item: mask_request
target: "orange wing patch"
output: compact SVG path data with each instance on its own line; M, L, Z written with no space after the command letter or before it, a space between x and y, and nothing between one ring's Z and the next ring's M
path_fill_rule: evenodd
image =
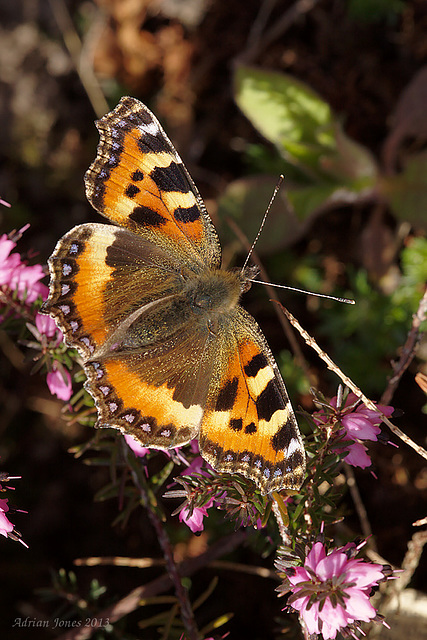
M93 357L124 322L125 318L131 319L133 313L153 301L172 294L180 287L181 267L160 248L125 229L104 224L86 224L74 228L61 239L49 260L51 279L49 297L42 309L54 316L65 335L68 344L77 348L85 359Z
M198 404L186 406L174 398L174 389L169 387L166 383L158 386L147 384L122 360L110 360L102 363L90 361L84 365L88 376L86 387L93 396L98 410L98 426L116 428L136 438L143 446L167 449L185 444L197 436L204 409Z
M58 244L49 260L49 265L51 276L51 286L48 300L43 306L43 311L48 312L55 318L65 336L67 343L79 350L86 357L90 356L100 344L104 342L107 336L107 327L100 311L103 307L103 295L106 283L111 279L112 268L106 264L107 249L113 244L115 237L115 228L104 225L94 225L88 224L76 227L66 234ZM90 242L95 232L98 242Z

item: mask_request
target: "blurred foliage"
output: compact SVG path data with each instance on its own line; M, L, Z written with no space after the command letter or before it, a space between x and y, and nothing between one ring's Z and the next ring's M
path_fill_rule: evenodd
M337 196L337 191L357 194L375 186L377 172L377 166L370 152L346 136L339 120L333 113L329 105L304 83L287 75L239 65L235 73L235 98L239 107L266 139L274 145L282 158L299 170L298 184L287 186L287 194L299 220L304 219L330 199Z
M349 0L347 10L349 18L369 23L370 22L378 22L384 20L390 22L394 22L403 11L405 7L405 2L402 0Z
M319 313L320 322L316 331L327 338L331 346L338 365L363 388L366 393L376 395L381 393L390 372L390 361L396 358L399 347L404 343L411 324L412 315L417 310L427 278L427 240L423 238L414 238L410 244L401 251L402 275L395 289L390 295L375 288L364 270L349 272L350 291L345 294L356 299L356 304L352 306L342 305L335 305L333 310L322 307ZM311 277L301 281L307 286L313 281Z
M306 84L286 74L240 65L235 70L235 99L239 107L261 134L273 145L284 162L280 172L286 171L286 166L291 164L297 172L286 185L287 195L298 221L306 220L327 207L335 206L340 202L361 202L368 198L379 201L380 197L386 200L398 218L425 224L425 211L427 204L426 152L410 154L403 162L403 171L397 174L384 173L368 149L357 143L345 134L341 121L333 112L329 105ZM411 132L411 119L415 119L419 113L414 109L404 126ZM251 146L250 155L252 163L263 157L259 150L255 153ZM264 172L276 167L268 153ZM417 86L419 93L417 104L422 100L421 88ZM400 120L395 126L397 131L400 124Z
M287 387L290 397L296 397L306 395L310 392L310 385L306 375L302 369L298 366L289 350L282 350L279 355L278 360L278 365Z
M109 637L113 640L123 637L120 633L116 634L114 628L110 623L109 619L105 618L101 621L98 613L105 605L107 588L99 583L98 579L91 579L87 589L87 593L83 594L82 587L78 582L77 577L74 571L67 571L61 567L57 572L51 571L51 587L37 589L36 592L42 602L51 603L55 608L51 616L51 627L59 632L63 631L88 628L93 629L100 623L100 629L90 636L98 640Z
M387 200L393 212L398 218L409 220L420 225L425 225L426 221L427 199L427 152L423 151L406 157L403 161L403 167L401 172L396 175L392 175L382 176L378 185L381 192Z
M423 289L427 281L427 239L423 237L417 237L411 239L410 243L403 249L400 256L401 260L402 274L400 285L393 294L393 299L396 305L408 305L410 311L413 313L417 310L420 299L423 293Z
M380 292L372 286L365 270L349 273L351 294L357 302L354 306L340 305L332 310L322 309L319 313L320 321L316 332L328 338L337 365L349 375L357 385L361 386L366 394L375 396L383 390L390 371L390 362L396 355L397 349L405 340L411 317L410 309L395 304L393 297Z
M355 299L356 305L349 305L322 301L314 312L316 317L315 337L321 337L320 343L343 370L369 395L380 395L390 373L390 362L396 358L400 347L405 341L411 326L412 315L417 311L427 280L427 239L415 236L400 253L400 263L401 271L391 293L386 293L370 277L366 270L347 266L347 287L344 291L334 290L335 295ZM282 282L314 292L322 292L325 280L322 256L309 254L297 257L289 252L281 256L273 256L268 261L268 272L273 281ZM306 394L310 388L307 379L288 350L283 350L278 357L278 364L292 397ZM330 372L324 372L328 377L336 379Z

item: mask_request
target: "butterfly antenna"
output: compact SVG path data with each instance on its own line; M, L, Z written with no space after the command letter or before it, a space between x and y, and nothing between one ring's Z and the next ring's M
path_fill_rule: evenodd
M257 242L259 238L268 215L275 198L281 186L284 179L284 175L280 175L271 198L264 215L258 231L256 236L249 251L241 271L244 271L249 261L254 249Z
M342 298L330 295L313 292L285 285L275 284L254 279L248 278L248 280L252 283L267 285L273 287L285 289L294 291L299 293L303 293L309 295L330 299L342 303L351 304L355 304L355 300L352 299Z
M285 285L275 284L250 278L246 278L248 282L259 284L268 285L272 287L280 288L294 291L300 293L333 300L338 302L352 305L355 304L355 300L351 299L343 298L330 295L312 292ZM284 179L284 175L280 175L264 215L256 236L252 244L242 268L242 272L244 271L249 261L261 233L270 210Z

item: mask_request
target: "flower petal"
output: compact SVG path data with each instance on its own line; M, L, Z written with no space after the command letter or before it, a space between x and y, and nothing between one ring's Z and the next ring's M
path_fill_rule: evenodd
M308 554L305 561L305 566L309 568L316 573L316 569L318 562L319 562L326 557L326 553L323 544L320 542L316 542Z
M306 624L308 630L310 634L319 634L319 605L316 601L309 609L306 608L300 609L300 613ZM309 599L307 596L307 602Z
M377 440L377 436L381 431L379 427L372 424L372 422L366 417L356 413L351 413L343 417L341 422L350 437L354 439L364 439L373 441Z
M190 512L188 508L186 507L180 511L179 516L179 520L187 525L191 530L194 533L202 531L204 527L203 524L203 518L208 515L207 510L209 508L213 505L213 498L207 504L202 507L195 507L192 512L191 517L189 514Z
M127 444L131 449L136 456L139 457L143 457L149 453L150 449L142 446L139 441L138 441L130 435L125 434L124 438Z
M296 573L292 576L288 576L288 579L291 585L295 586L301 582L304 582L309 581L312 579L310 574L302 567L299 567L295 568Z
M384 577L381 565L368 563L358 559L352 559L348 561L346 572L349 577L349 581L353 583L354 582L356 587L360 589L365 589L369 587L376 586Z
M348 561L347 555L337 550L333 550L330 554L321 560L316 567L316 574L322 581L326 581L345 572L345 567Z
M367 453L367 448L363 444L356 442L346 447L348 451L345 461L352 466L359 467L363 469L371 466L372 462L370 458Z
M367 595L358 589L354 588L346 588L346 593L349 597L346 599L345 606L347 613L355 620L368 621L376 616L376 610L371 604Z
M344 608L340 605L333 607L333 606L329 599L326 599L323 607L321 611L319 611L319 616L322 621L322 637L326 640L334 639L338 631L348 625L349 620Z
M38 330L40 334L45 334L48 338L52 338L55 334L57 329L56 324L52 317L37 312L35 319L35 323Z
M68 371L62 368L62 371L59 371L56 367L55 369L47 374L47 384L52 395L56 395L60 399L64 401L68 401L72 394L72 388L71 377Z

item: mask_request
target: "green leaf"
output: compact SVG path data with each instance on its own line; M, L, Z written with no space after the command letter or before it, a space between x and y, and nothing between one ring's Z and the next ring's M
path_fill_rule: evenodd
M327 204L333 200L337 203L338 199L333 197L339 190L336 185L318 182L312 185L304 187L292 187L288 189L288 198L295 212L296 217L300 220L304 220L310 216L312 216L316 213L320 212Z
M426 238L420 237L415 237L410 240L408 244L401 252L401 264L403 274L398 287L392 294L393 303L399 308L404 307L413 313L417 310L425 289L425 284L427 281L427 242ZM426 323L422 322L422 331Z
M318 148L333 148L333 136L331 132L331 112L329 106L302 83L281 73L266 71L249 67L239 66L236 71L235 77L236 99L238 105L259 131L279 148L288 148L290 155L299 158L307 156Z
M427 242L426 238L420 237L415 237L410 242L403 250L401 256L402 268L404 275L404 282L412 285L413 286L421 285L422 288L427 280Z
M263 136L273 143L284 158L298 167L314 180L346 185L357 191L366 188L373 188L377 174L377 166L369 151L346 136L337 117L333 113L329 105L304 83L282 73L266 71L250 67L238 66L235 73L235 95L237 104Z

